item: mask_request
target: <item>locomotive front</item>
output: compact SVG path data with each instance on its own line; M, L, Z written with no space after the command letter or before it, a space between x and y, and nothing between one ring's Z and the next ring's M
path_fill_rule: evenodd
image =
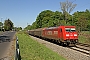
M68 44L76 44L78 41L78 32L77 34L76 30L74 26L70 27L65 27L65 39Z

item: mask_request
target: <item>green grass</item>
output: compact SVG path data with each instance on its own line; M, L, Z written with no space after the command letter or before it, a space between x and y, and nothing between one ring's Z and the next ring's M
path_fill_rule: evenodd
M85 43L86 38L84 36L80 35L79 38L79 42L81 43Z
M79 42L83 43L90 44L90 31L83 31L79 33Z
M30 38L31 37L26 34L21 32L19 33L17 33L18 38L19 42L20 53L21 55L22 60L66 60L66 59L59 55L55 52L54 52L48 48L41 44L40 44L36 41Z

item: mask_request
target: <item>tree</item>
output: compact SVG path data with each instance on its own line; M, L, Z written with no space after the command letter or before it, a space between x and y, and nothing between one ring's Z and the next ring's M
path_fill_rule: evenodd
M46 20L49 21L51 19L51 16L53 15L53 11L50 10L45 10L41 12L39 15L37 16L36 21L37 24L36 25L37 28L42 28L42 27L45 27L45 25L44 24L47 24L45 23L43 24L43 22L46 22ZM48 22L47 23L48 23Z
M3 26L3 24L4 23L0 22L0 26Z
M77 5L72 3L74 2L70 2L67 0L64 2L60 2L61 8L61 10L63 11L64 21L65 19L67 24L67 22L69 13L71 13L76 6Z
M33 22L33 24L29 26L25 27L30 30L33 29L41 28L46 27L50 27L64 25L71 25L76 26L76 27L78 30L79 31L83 31L90 30L90 10L86 9L86 11L78 11L71 15L68 13L67 12L68 16L67 24L66 23L66 21L64 19L63 13L58 11L52 12L54 11L48 10L41 11L41 12L37 17L35 22Z
M62 12L56 11L55 11L53 15L51 17L53 22L53 26L58 26L62 25L60 22L60 20L63 20Z
M23 30L22 29L22 27L17 27L17 31Z
M3 23L1 22L0 22L0 29L1 31L3 27Z
M73 24L71 24L77 26L77 29L80 31L84 30L82 31L90 30L90 10L86 9L86 11L78 11L73 14L73 22L72 20Z
M13 24L11 20L9 19L7 20L5 20L4 25L4 29L7 31L12 30L14 25Z
M23 29L27 30L30 30L31 25L28 25L28 26Z
M78 24L76 25L80 28L78 30L82 31L85 30L83 31L87 30L87 27L88 23L85 16L83 15L82 14L79 18L78 23L77 21Z

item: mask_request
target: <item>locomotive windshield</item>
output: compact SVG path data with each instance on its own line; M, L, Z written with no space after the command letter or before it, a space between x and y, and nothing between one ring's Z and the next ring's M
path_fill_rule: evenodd
M65 28L66 32L75 32L76 31L75 28Z

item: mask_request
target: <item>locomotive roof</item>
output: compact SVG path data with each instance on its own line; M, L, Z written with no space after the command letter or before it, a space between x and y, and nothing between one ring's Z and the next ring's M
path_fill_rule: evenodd
M62 27L69 28L75 28L75 26L60 26L56 27L52 27L46 28L48 27L42 28L35 29L33 30L29 30L32 31L36 31L43 30L54 29Z
M48 27L50 28L46 28L46 30L50 29L54 29L59 27Z
M46 28L46 30L51 29L55 29L60 27L71 28L75 28L75 26L60 26L56 27L52 27Z

